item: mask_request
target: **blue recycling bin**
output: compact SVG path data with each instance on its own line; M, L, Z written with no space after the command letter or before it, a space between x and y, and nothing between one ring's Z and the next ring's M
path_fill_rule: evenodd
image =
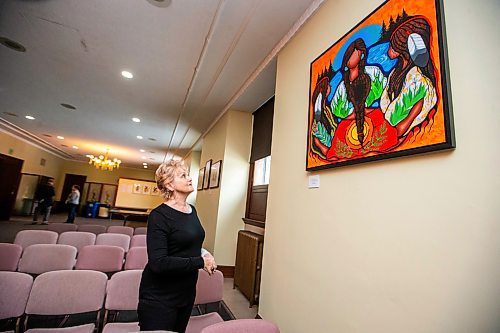
M98 209L100 204L99 202L88 202L87 205L86 210L85 217L90 218L95 218L97 214Z

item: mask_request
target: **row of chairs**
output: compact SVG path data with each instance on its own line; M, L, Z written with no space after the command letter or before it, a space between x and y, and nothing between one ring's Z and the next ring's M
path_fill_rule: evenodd
M33 276L17 272L0 272L0 320L11 320L15 325L16 333L27 329L27 333L47 333L53 330L31 328L40 323L39 316L65 316L65 321L72 315L94 312L91 322L76 323L84 325L64 329L66 333L91 333L103 327L102 333L138 332L138 322L120 323L112 322L117 318L116 314L122 311L137 311L139 287L142 270L121 271L115 274L108 280L106 275L100 272L83 270L78 272L73 270L48 272L37 276L33 283ZM203 270L199 270L195 303L197 307L206 304L221 303L223 294L223 274L218 270L211 276ZM188 325L187 332L191 333L208 332L219 332L214 330L204 331L209 325L224 322L217 312L204 313L200 310L200 315L192 316ZM105 317L101 323L100 316L102 309ZM280 332L278 331L262 331L258 330L254 332ZM244 329L236 332L246 332ZM62 327L64 323L57 323ZM33 317L39 320L32 320Z
M79 231L69 231L58 234L52 231L40 230L22 230L17 233L15 238L14 243L20 245L24 249L33 244L62 244L75 246L78 250L85 245L112 245L121 247L126 253L130 247L146 246L146 235L142 234L129 236L124 234L116 233L103 233L96 235L94 233Z
M17 271L36 275L50 271L61 270L94 270L110 274L121 270L144 269L148 261L147 248L143 246L132 247L126 254L122 247L111 245L88 245L81 247L79 252L75 246L64 244L34 244L29 246L23 251L19 245L7 243L0 243L0 271Z
M51 223L47 225L47 230L56 232L60 234L61 233L69 231L80 231L89 232L93 233L97 235L103 233L120 233L128 235L131 237L134 235L147 234L147 227L139 227L135 228L126 226L111 226L107 227L103 225L91 224L84 224L80 225L67 223Z

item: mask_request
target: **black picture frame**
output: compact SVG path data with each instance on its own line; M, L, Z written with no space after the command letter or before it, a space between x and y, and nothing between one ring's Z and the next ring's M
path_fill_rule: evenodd
M212 159L210 159L205 163L205 167L203 181L203 189L208 189L209 187L210 172L212 161Z
M197 189L198 191L202 191L203 189L203 185L205 170L205 168L201 168L199 169L198 180Z
M209 182L209 188L215 188L219 187L220 183L221 173L222 164L222 160L219 160L211 165L210 177Z

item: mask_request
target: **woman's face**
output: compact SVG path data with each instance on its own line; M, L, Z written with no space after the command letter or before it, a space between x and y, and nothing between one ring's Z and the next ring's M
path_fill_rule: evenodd
M189 194L190 193L194 191L194 189L192 185L192 179L184 168L177 168L173 181L171 182L167 188L171 188L174 192L185 193Z
M388 55L390 59L394 59L397 58L400 54L400 53L396 51L391 47L393 46L390 46L387 52L387 56Z
M355 68L359 63L361 59L361 54L362 56L363 52L355 48L349 59L347 63L347 67L351 69Z

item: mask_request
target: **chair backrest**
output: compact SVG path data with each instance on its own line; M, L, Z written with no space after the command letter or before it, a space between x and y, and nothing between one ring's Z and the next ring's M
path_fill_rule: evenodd
M83 232L90 232L95 234L98 235L106 232L106 226L102 225L86 224L81 224L83 225L78 225L78 229L76 230Z
M72 270L76 262L77 249L74 246L58 244L35 244L27 247L24 251L18 265L18 271L33 274L40 274L51 271L62 270Z
M95 245L96 235L90 232L72 231L67 231L69 232L64 232L60 234L57 244L61 244L70 245L76 247L78 252L79 252L82 247L89 245Z
M51 223L47 226L47 230L56 232L59 234L69 231L76 231L78 227L76 224L70 223Z
M61 315L97 311L101 309L104 300L107 281L107 277L105 273L94 271L84 271L67 270L63 271L57 271L47 272L40 275L35 279L28 301L25 312L26 314L47 315Z
M146 235L147 233L147 227L136 227L134 231L134 235Z
M118 272L112 276L107 285L105 307L106 310L137 310L139 295L139 287L143 270L129 270L127 271L122 271Z
M122 234L108 233L98 234L97 236L95 244L98 245L111 245L121 247L126 252L128 251L130 242L130 237L126 235Z
M76 270L94 270L106 273L110 273L120 271L123 265L124 251L121 247L106 245L88 245L81 248L77 260L75 267Z
M33 277L28 274L16 272L0 272L0 320L18 317L24 314L25 309L33 282Z
M130 237L132 237L134 233L134 228L126 226L109 226L107 230L107 233L112 233L128 235Z
M131 237L130 248L137 247L145 247L147 246L146 239L147 236L145 235L135 235Z
M196 286L196 296L194 305L195 304L197 305L223 301L223 292L224 278L222 272L216 269L212 275L210 275L205 271L203 269L199 269L198 278Z
M15 238L14 243L20 245L24 249L31 245L36 244L56 244L58 236L58 233L53 231L43 230L22 230L17 233Z
M203 329L200 333L232 333L236 332L241 333L280 333L279 328L273 323L269 321L260 319L239 319L233 320L226 321L211 325Z
M126 257L124 268L126 270L144 269L148 261L147 247L132 247L127 254Z
M19 261L23 249L20 245L16 244L6 243L0 243L0 271L16 271L18 266Z

